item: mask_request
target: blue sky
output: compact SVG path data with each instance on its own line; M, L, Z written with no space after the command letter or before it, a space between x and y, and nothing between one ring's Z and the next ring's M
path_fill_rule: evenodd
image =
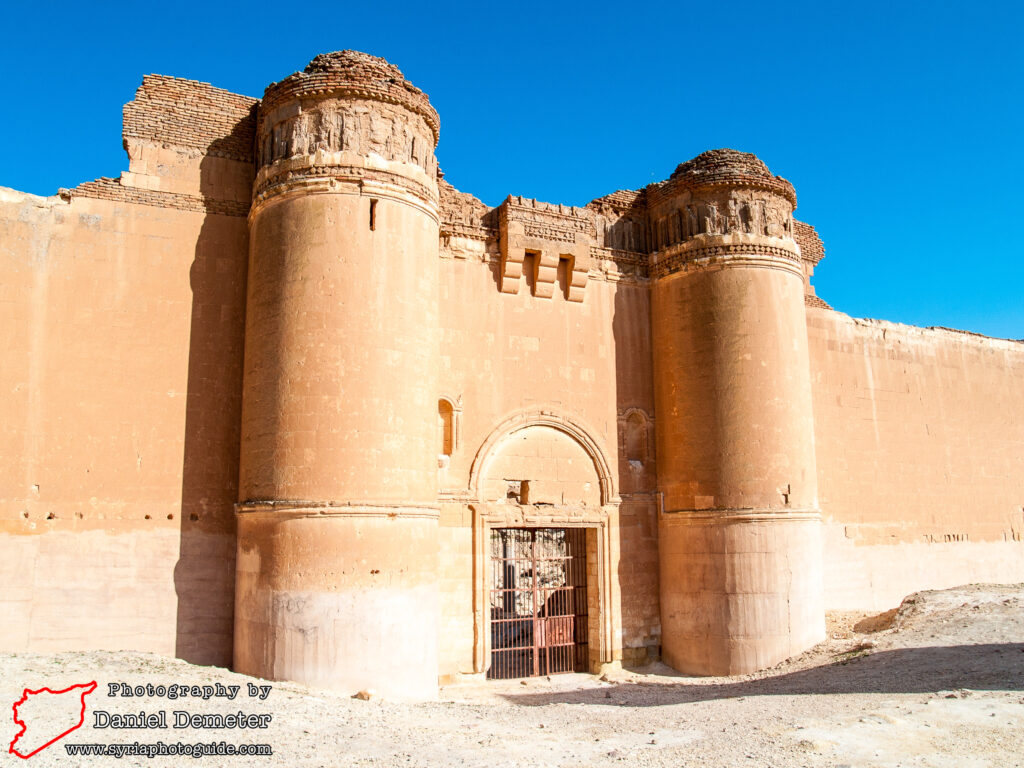
M818 228L828 252L814 279L820 296L847 314L924 325L943 325L1009 338L1024 338L1024 250L1019 232L1024 222L1024 6L1017 2L963 3L661 3L511 4L372 3L362 2L207 4L18 3L7 6L0 73L6 91L0 111L7 147L0 155L0 185L40 194L127 169L121 142L121 110L147 72L193 78L254 97L322 51L354 48L386 57L429 94L443 121L438 157L449 182L495 206L509 193L576 205L619 188L636 188L667 177L677 164L709 148L728 147L753 152L796 186L800 204L796 216Z

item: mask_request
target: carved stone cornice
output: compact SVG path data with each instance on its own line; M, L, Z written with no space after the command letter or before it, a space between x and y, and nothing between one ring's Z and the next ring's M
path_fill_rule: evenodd
M659 514L661 524L687 526L710 526L757 523L814 523L821 522L821 512L817 509L760 509L747 508L743 509L692 509L664 510Z
M703 236L666 249L653 256L650 271L651 278L659 278L692 268L703 269L728 266L761 266L781 268L803 276L799 253L790 239L734 236L707 237Z
M649 259L648 254L594 246L591 248L592 266L589 276L593 279L599 279L610 282L625 282L638 283L645 282L649 276Z
M481 241L487 241L493 239L499 235L497 231L491 228L483 226L477 226L451 222L442 219L440 226L440 234L442 238L447 237L458 237Z
M436 208L420 194L416 194L401 184L391 184L385 179L378 179L371 175L356 177L303 177L273 186L264 194L254 201L249 213L250 221L269 205L303 196L321 194L366 196L381 199L387 199L408 205L420 211L437 223Z
M387 189L392 188L402 192L398 197L410 196L416 199L428 212L433 220L438 221L438 199L436 187L416 180L405 174L386 169L354 165L334 164L329 161L319 165L315 156L307 162L293 162L261 170L256 182L252 208L254 212L265 202L277 196L305 189L310 192L346 191L359 192L369 184Z
M652 206L677 195L684 190L698 195L717 192L723 189L743 188L765 192L780 196L790 202L792 206L796 207L796 196L795 191L789 181L778 177L765 178L737 177L724 176L713 180L670 179L660 185L651 187L648 192L648 198Z
M440 506L408 503L353 502L296 500L241 501L235 505L236 516L310 517L331 516L356 517L415 518L438 519L440 515Z
M569 281L567 300L582 303L591 264L591 248L596 244L592 212L586 209L546 203L517 196L509 196L497 210L502 264L502 278L501 289L503 293L518 293L526 256L533 255L534 296L549 298L554 294L559 264L563 260L568 261L567 274Z

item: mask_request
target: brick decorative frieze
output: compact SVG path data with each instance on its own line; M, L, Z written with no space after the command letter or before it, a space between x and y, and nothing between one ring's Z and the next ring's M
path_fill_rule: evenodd
M382 59L350 50L316 56L305 69L267 87L259 109L256 137L257 173L253 196L256 203L282 192L298 190L305 179L310 185L310 192L321 187L325 179L337 179L346 190L352 180L382 180L378 192L415 200L436 212L438 200L436 185L438 169L434 153L440 122L426 95L406 80L398 69Z
M388 104L382 104L370 112L361 102L333 99L297 113L277 115L261 125L258 149L258 163L262 167L287 158L325 153L350 152L362 155L375 155L389 162L399 162L418 166L427 174L436 175L437 166L433 151L433 137L423 119L410 118L409 113Z
M651 259L651 276L658 277L678 271L689 262L733 264L737 257L745 254L799 264L799 252L794 237L793 209L797 200L792 185L784 179L772 175L764 163L751 154L723 149L709 151L679 166L668 180L646 189L647 237Z
M98 199L163 208L239 217L246 217L250 208L249 203L201 196L145 189L123 185L119 179L104 177L93 181L86 182L72 189L61 189L59 195L67 201L75 197L81 197Z
M657 251L690 240L700 235L723 235L744 234L793 239L792 209L784 198L766 198L747 188L729 189L714 188L705 198L687 196L682 200L663 200L649 220L651 251Z
M438 181L440 225L440 234L442 239L454 237L459 237L482 241L493 239L498 236L498 229L495 222L496 218L491 209L473 195L462 193L442 178Z

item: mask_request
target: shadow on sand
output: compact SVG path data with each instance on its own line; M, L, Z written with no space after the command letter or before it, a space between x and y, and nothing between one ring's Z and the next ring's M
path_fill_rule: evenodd
M887 694L930 693L960 689L999 691L1024 691L1024 643L1000 644L922 647L880 651L794 672L752 680L729 682L687 682L695 678L664 676L653 682L626 683L578 690L504 695L508 701L524 706L540 706L558 703L587 704L610 706L659 706L752 696L820 695L854 693L882 693Z

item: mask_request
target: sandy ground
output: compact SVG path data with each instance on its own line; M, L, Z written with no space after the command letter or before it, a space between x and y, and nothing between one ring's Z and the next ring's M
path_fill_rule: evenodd
M25 762L4 754L5 764L34 766L172 766L197 764L239 766L572 766L905 766L1024 767L1024 585L975 585L952 590L917 593L906 600L895 615L836 614L829 617L830 640L766 673L732 678L686 678L661 665L600 679L584 674L443 688L440 702L405 704L378 700L364 701L277 682L265 701L250 700L246 684L267 682L145 653L0 654L0 702L6 712L25 687L62 687L95 679L101 687L87 698L86 725ZM120 713L170 711L272 713L268 730L98 730L91 725L95 708ZM268 743L275 755L260 757L68 757L63 744L162 742ZM243 690L235 701L108 697L108 682L139 684L241 685ZM9 714L0 731L5 746L17 728Z

